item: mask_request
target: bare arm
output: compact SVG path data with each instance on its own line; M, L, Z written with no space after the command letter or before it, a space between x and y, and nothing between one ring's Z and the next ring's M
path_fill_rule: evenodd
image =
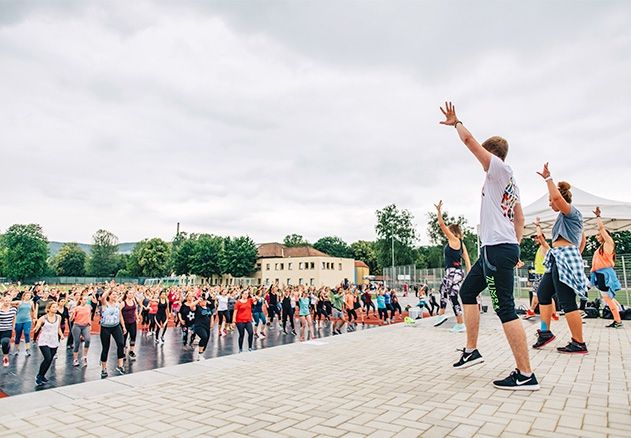
M470 272L471 268L471 264L469 255L466 246L463 241L462 246L463 254L463 258L465 263L466 273Z
M437 219L440 229L450 242L456 242L459 240L449 229L445 223L442 214L442 206L443 204L441 199L438 204L434 204L437 210Z
M615 247L615 243L612 237L607 231L605 226L601 218L601 212L598 206L593 213L596 215L599 233L603 239L604 243L604 252L610 253L614 251Z
M491 158L491 153L484 149L458 119L455 112L455 106L450 102L445 102L445 109L441 108L442 113L446 116L446 120L439 123L451 126L455 126L461 140L479 161L482 165L485 172L489 169Z
M582 234L581 241L579 246L579 250L581 254L582 254L585 248L586 244L586 236L584 231Z
M520 203L516 203L514 207L514 226L517 239L519 244L521 243L523 236L524 229L524 225L525 221L523 211Z
M571 209L571 205L564 199L552 178L550 172L548 168L548 163L545 163L542 172L537 172L546 182L549 193L550 199L551 204L563 214L566 215L570 213Z

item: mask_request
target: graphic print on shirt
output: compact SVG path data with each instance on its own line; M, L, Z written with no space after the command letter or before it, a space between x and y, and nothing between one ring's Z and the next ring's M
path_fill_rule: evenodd
M514 220L514 209L515 205L518 201L519 197L518 189L514 182L513 178L511 177L504 191L501 202L501 207L504 217L507 217L512 223Z

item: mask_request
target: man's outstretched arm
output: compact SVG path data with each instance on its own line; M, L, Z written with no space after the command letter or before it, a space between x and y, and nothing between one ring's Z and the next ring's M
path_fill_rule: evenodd
M489 169L492 154L482 147L463 124L457 117L455 111L455 106L450 102L445 102L445 110L441 106L441 111L445 116L447 118L439 123L450 126L455 126L459 136L462 141L474 155L482 165L485 172Z

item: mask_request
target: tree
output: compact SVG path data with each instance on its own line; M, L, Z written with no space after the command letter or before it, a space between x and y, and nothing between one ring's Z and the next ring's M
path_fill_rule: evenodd
M66 243L61 248L57 254L52 260L51 265L56 275L61 276L84 276L86 272L86 267L87 255L83 249L76 243Z
M118 250L118 238L112 233L104 229L100 229L94 234L93 239L92 254L88 261L88 270L90 275L100 277L115 276L118 266L117 254Z
M442 212L444 222L448 225L451 224L459 224L463 232L463 240L471 260L472 264L478 259L478 250L477 235L469 225L467 220L462 215L457 218L449 216L446 211ZM447 240L438 223L436 212L430 212L427 214L428 222L427 233L430 241L436 245L443 247L447 244Z
M371 275L381 275L382 271L378 264L377 257L377 251L375 242L367 241L360 240L351 244L351 249L353 253L353 259L362 261L368 265L369 269Z
M168 275L169 271L170 251L171 251L168 243L158 238L152 238L143 240L137 244L131 254L127 263L127 270L132 276L153 277L162 277Z
M520 259L525 262L530 261L534 261L535 256L538 246L536 242L530 237L524 237L520 245Z
M222 275L221 264L221 260L224 241L221 237L205 234L200 234L195 241L194 250L191 259L191 274L193 274L208 278L214 275Z
M308 246L309 242L304 239L302 235L294 234L290 234L292 235L287 235L284 239L284 244L288 247L295 247Z
M48 243L47 239L44 235L41 226L34 224L17 224L11 226L2 237L2 248L4 270L6 275L10 278L21 281L27 278L39 277L47 271Z
M314 248L327 254L334 257L349 258L353 258L353 251L350 246L339 237L331 236L327 236L319 239L313 246Z
M224 240L224 249L222 253L221 262L222 272L229 274L235 278L249 276L255 269L257 257L257 248L255 242L247 236L243 236L231 239L229 237Z
M6 248L3 242L4 237L1 233L0 236L0 277L2 277L6 275L6 267L5 263L6 255Z
M192 270L193 256L195 252L196 236L193 234L189 236L182 232L174 239L171 260L171 270L177 275L189 275Z
M377 224L375 228L378 239L376 243L377 247L377 258L380 267L392 266L392 249L394 245L394 261L395 265L406 265L413 264L415 260L415 251L413 247L414 243L418 240L417 235L413 221L413 215L407 210L400 210L393 204L385 207L381 210L376 210Z

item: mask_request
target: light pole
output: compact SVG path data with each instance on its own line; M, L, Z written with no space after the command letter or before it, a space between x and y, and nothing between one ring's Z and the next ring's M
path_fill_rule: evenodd
M395 268L395 264L394 245L394 234L392 237L392 278L393 276L392 284L394 287Z

